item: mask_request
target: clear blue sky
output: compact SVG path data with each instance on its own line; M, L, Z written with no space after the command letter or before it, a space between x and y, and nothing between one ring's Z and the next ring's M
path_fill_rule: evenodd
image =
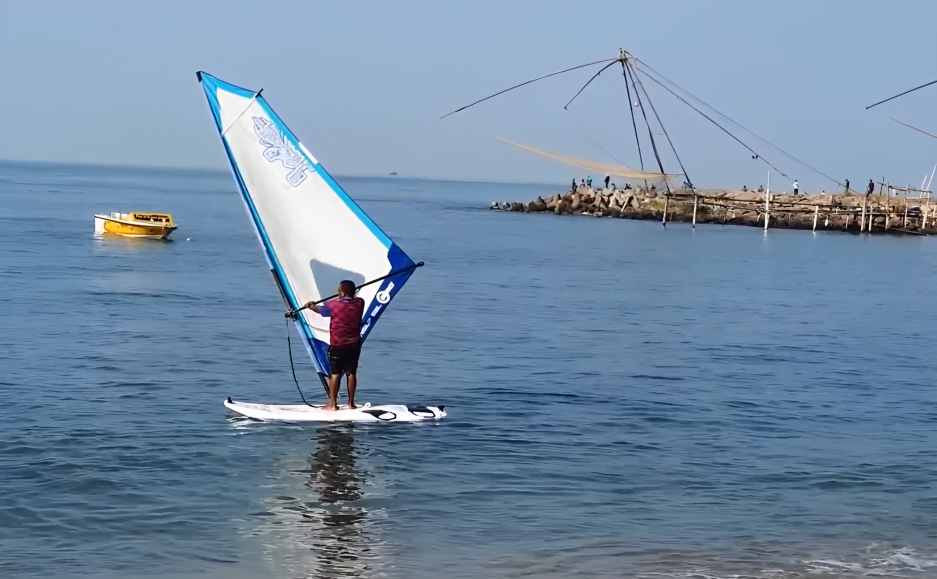
M581 172L532 157L493 140L494 136L608 162L599 145L630 166L638 165L621 78L605 74L566 112L562 106L593 73L582 70L532 85L441 121L440 115L507 86L556 70L616 55L620 46L755 132L827 173L861 188L870 177L917 185L937 161L937 141L892 122L889 115L937 135L937 85L866 112L863 107L898 92L937 79L937 60L931 30L937 19L935 2L535 2L410 3L277 1L161 2L0 2L0 159L223 168L225 159L194 71L201 69L240 86L263 89L270 103L332 174L381 175L394 171L405 177L564 183ZM730 139L667 95L651 92L693 180L703 187L764 184L767 170ZM807 169L786 162L782 168L809 190L832 189L835 185ZM774 174L772 189L790 187Z

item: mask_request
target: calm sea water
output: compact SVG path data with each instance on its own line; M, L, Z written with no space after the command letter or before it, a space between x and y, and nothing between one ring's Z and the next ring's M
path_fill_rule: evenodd
M267 402L297 402L289 370L283 307L229 174L3 163L0 170L0 569L2 577L372 577L404 578L455 577L937 577L937 364L935 360L937 239L799 232L678 224L498 213L486 210L488 202L553 193L554 187L380 179L339 179L362 206L414 259L425 261L372 334L362 355L360 401L446 404L450 417L438 423L316 426L241 420L221 406L224 397ZM180 226L170 243L92 236L94 212L153 210L172 212ZM314 398L321 390L301 349L293 342L303 385Z

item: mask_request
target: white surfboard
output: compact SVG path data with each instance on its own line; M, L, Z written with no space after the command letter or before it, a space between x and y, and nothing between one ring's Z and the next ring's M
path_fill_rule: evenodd
M336 422L341 421L370 422L412 422L432 420L438 420L446 416L443 406L386 405L374 406L367 404L351 410L341 405L337 411L325 411L320 406L298 405L272 405L248 403L233 400L229 397L225 402L225 406L235 412L254 419L297 422L308 421Z
M198 74L243 201L280 293L323 385L327 387L330 371L328 352L330 340L329 320L310 309L303 309L303 303L327 301L342 280L352 280L356 286L356 295L366 302L360 325L360 343L364 342L397 293L421 263L416 263L369 218L274 112L259 91L253 92L202 72ZM251 418L286 420L313 420L410 421L436 419L446 416L441 407L394 405L328 412L309 405L266 405L235 402L228 398L225 406Z

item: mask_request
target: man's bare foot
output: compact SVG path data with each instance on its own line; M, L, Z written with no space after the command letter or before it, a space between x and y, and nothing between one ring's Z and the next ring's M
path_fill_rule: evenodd
M335 405L329 404L328 404L324 406L323 405L322 410L327 411L337 411L338 409Z
M353 401L349 401L347 405L348 409L356 409L357 407Z

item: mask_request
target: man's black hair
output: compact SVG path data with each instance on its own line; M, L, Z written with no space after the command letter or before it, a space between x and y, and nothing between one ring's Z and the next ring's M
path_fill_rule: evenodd
M344 280L340 282L339 286L346 296L354 296L356 291L356 286L354 282L350 280Z

